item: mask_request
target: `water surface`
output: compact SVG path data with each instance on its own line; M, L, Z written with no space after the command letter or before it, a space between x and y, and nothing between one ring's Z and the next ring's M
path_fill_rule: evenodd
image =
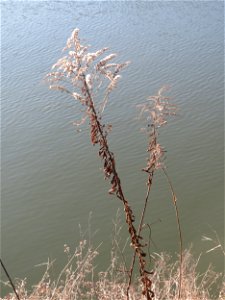
M79 109L71 99L61 93L49 91L43 79L51 67L62 54L61 50L72 30L78 26L83 43L93 45L93 51L107 46L117 53L121 62L131 60L131 65L122 73L123 77L106 110L106 120L114 125L110 138L110 144L116 156L118 168L126 194L135 212L139 215L144 201L146 175L140 171L146 162L147 137L139 132L143 125L137 118L136 105L144 102L147 97L155 93L164 83L173 86L170 95L179 108L179 114L160 132L160 140L167 151L165 162L177 193L185 247L192 243L197 254L208 249L212 246L201 241L202 235L213 235L213 229L223 238L224 199L223 192L223 135L224 131L223 74L223 2L147 2L120 2L6 1L1 3L2 11L2 66L1 70L2 122L2 199L1 209L2 257L12 277L28 278L28 283L32 284L41 277L43 270L33 266L55 257L60 265L64 263L63 245L67 243L73 247L80 240L78 225L87 226L89 213L92 212L92 228L99 231L94 238L96 243L103 241L99 266L104 268L110 255L112 222L121 203L116 199L107 195L108 183L104 181L100 168L101 164L96 156L97 150L90 145L88 133L78 134L72 123L80 118ZM153 251L167 251L173 253L177 250L177 235L174 211L165 178L160 172L155 178L155 183L147 213L146 222L153 223L152 237L158 248ZM205 256L203 268L212 262L217 270L221 270L222 257L219 251ZM125 229L122 237L127 236Z

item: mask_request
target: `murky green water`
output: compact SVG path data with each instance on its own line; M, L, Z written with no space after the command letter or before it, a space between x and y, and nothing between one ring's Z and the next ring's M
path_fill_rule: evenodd
M94 232L97 228L96 242L103 241L99 265L104 267L109 257L112 227L112 221L121 202L107 194L108 187L99 169L102 165L96 157L97 150L90 145L88 133L78 134L72 123L79 118L79 110L71 100L61 93L49 91L42 80L52 65L62 55L61 50L74 27L79 27L84 43L92 44L95 50L107 46L119 54L120 61L131 60L132 64L123 73L123 77L112 97L106 113L107 120L113 124L113 131L110 137L110 144L116 156L118 168L126 194L135 212L139 215L144 200L146 175L139 170L145 165L147 140L140 130L143 125L137 118L136 105L144 102L148 95L153 95L164 83L173 86L170 94L180 109L179 115L161 130L160 140L167 150L166 166L178 195L185 247L193 242L196 253L207 250L212 246L201 241L202 234L213 236L214 229L223 240L224 219L223 170L224 120L223 59L223 3L218 1L204 2L104 2L2 1L2 65L1 69L2 123L2 198L1 211L2 257L12 277L27 278L30 285L39 279L44 270L33 267L49 258L56 258L60 265L64 263L63 244L68 243L73 247L79 239L78 223L86 228L90 211L92 211L92 227ZM155 178L155 184L147 214L146 222L152 223L152 237L157 246L157 251L177 252L177 235L174 211L165 178L159 173ZM203 268L211 262L221 271L223 259L219 251L205 255Z

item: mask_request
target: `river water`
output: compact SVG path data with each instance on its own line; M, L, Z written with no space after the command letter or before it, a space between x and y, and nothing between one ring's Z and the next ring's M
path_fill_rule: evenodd
M143 124L138 118L137 105L143 103L163 85L167 84L171 86L170 96L179 109L178 115L160 130L160 142L167 150L165 163L177 194L185 248L192 244L196 255L216 245L201 240L203 235L214 237L214 230L223 240L224 216L224 171L223 149L224 141L223 30L223 3L219 1L169 1L90 2L62 1L2 1L2 50L1 84L2 108L2 178L1 211L2 257L12 277L27 278L29 286L39 279L44 269L33 267L55 257L60 267L65 262L63 246L66 242L73 248L79 240L79 224L86 229L90 212L92 216L91 226L93 231L97 230L93 243L103 242L100 250L101 254L98 264L102 269L106 266L110 255L112 223L118 209L122 212L121 202L106 193L109 187L100 170L101 164L97 156L97 149L90 145L88 132L77 133L73 123L80 118L79 107L65 95L55 91L49 91L43 79L57 59L63 55L61 51L73 29L78 26L83 44L91 44L93 51L107 46L117 53L119 62L130 60L131 64L123 73L117 89L113 93L106 111L106 119L114 126L109 138L111 148L115 155L124 190L136 215L140 216L146 190L146 174L140 171L146 162L147 137L139 131ZM161 172L154 177L154 185L145 221L152 225L153 251L167 251L173 253L178 251L178 243L175 216L168 185ZM202 263L203 270L212 262L217 270L221 270L223 259L220 250L205 254ZM127 233L125 228L122 232L122 239L126 239ZM55 275L59 269L56 265Z

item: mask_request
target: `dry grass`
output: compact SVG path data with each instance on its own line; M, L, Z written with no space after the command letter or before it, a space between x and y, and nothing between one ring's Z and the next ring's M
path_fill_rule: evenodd
M92 247L88 247L84 239L76 249L68 263L62 271L57 280L50 278L49 274L52 264L48 262L46 271L40 282L35 286L31 292L28 292L24 279L16 282L17 291L21 300L70 300L74 299L81 300L123 300L127 299L127 276L122 271L123 265L117 265L117 257L113 257L111 264L107 270L95 274L95 268L94 259L99 253L98 249ZM223 300L225 296L225 285L222 284L222 275L215 272L210 266L204 274L199 274L197 270L198 266L198 259L194 259L190 249L184 252L183 277L183 282L181 294L181 299L190 300L205 300L214 299ZM155 274L153 276L153 288L156 292L155 297L156 300L162 300L177 299L179 282L179 261L174 263L169 255L165 254L157 254L153 254ZM131 287L129 293L130 299L135 300L139 300L142 288L140 283L136 280ZM1 299L8 300L16 300L15 294L12 293ZM214 285L215 295L212 294L211 289Z
M15 285L18 295L21 300L121 300L127 300L127 283L129 279L126 271L125 256L127 259L127 243L121 245L120 238L121 226L115 223L114 234L111 253L111 260L107 269L103 271L96 271L96 264L95 260L97 256L101 256L101 245L94 247L85 239L81 240L79 244L73 252L68 245L64 245L64 252L68 259L67 263L61 271L57 278L53 278L51 271L54 262L47 261L46 265L46 270L40 282L30 290L27 287L26 280L17 280ZM210 265L204 273L198 273L199 265L202 255L207 255L207 252L214 251L224 251L219 240L207 239L213 243L211 249L197 258L193 256L191 248L183 252L183 281L181 295L181 300L207 300L214 299L221 300L225 299L225 289L224 274L216 273ZM165 253L154 253L150 255L154 270L152 277L154 291L156 300L167 300L178 299L179 291L179 256L176 261L169 255ZM145 295L141 297L142 285L139 278L136 277L129 291L129 299L134 300L146 299ZM2 298L4 300L17 300L13 292Z

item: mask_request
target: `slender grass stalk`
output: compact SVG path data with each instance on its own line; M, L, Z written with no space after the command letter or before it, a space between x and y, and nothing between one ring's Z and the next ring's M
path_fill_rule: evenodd
M178 295L178 299L181 299L182 294L182 277L183 259L183 242L181 226L180 218L179 213L177 202L177 198L171 181L165 168L163 166L162 170L166 177L169 184L172 195L173 204L175 209L177 225L179 237L180 256L179 275L179 282Z
M4 264L1 258L0 257L0 262L3 269L7 277L14 292L16 296L17 300L20 300L20 298L17 292L14 284Z

